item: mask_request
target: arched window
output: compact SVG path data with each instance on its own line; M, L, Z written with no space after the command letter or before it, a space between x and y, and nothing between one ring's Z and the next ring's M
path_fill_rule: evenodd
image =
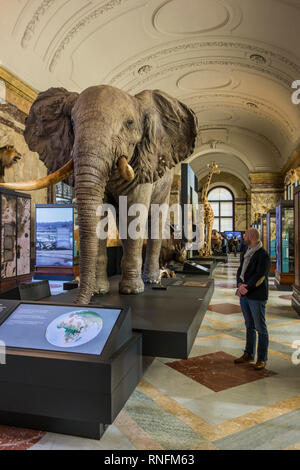
M213 229L215 229L219 232L230 231L234 231L234 197L230 190L226 188L222 187L218 187L211 189L208 193L208 199L214 212L214 222Z

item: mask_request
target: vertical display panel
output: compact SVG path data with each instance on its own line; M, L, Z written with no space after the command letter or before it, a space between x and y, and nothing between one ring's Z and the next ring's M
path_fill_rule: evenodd
M199 206L198 199L198 182L195 174L190 165L186 163L181 163L181 196L182 222L183 234L182 238L185 244L186 249L191 250L196 250L202 248L204 244L204 218L203 205Z
M270 210L267 215L267 250L271 259L271 263L276 263L276 210Z
M1 233L1 278L8 278L16 276L17 272L16 267L17 254L16 231L16 219L17 201L16 197L5 194L2 194L1 199L1 218L2 222Z
M281 233L282 239L282 273L294 273L294 209L292 208L284 207L282 211L282 235Z
M73 266L73 206L68 206L56 205L42 206L36 205L36 266L56 266L60 267Z
M31 202L29 198L17 197L17 275L24 275L30 273L30 238L31 206Z

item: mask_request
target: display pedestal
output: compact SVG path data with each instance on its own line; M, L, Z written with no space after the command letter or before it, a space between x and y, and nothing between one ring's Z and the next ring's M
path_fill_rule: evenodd
M4 292L17 287L21 284L23 284L31 281L33 276L33 273L28 273L30 274L26 274L13 277L4 279L0 279L0 293Z
M154 357L166 357L182 359L187 359L191 350L210 301L214 291L214 281L204 276L182 274L173 279L162 279L162 284L168 286L166 290L154 290L151 285L145 285L145 290L143 294L133 295L123 295L119 293L119 283L120 277L116 276L110 279L110 292L105 295L95 295L92 299L92 304L115 306L131 306L133 331L142 334L142 347L143 355ZM74 289L63 294L50 297L44 301L73 303L79 290Z
M142 361L142 339L139 333L132 334L130 310L123 309L116 322L100 355L68 352L68 347L63 351L6 347L6 363L0 366L0 423L8 425L99 439L108 425L113 422L136 387L143 374L143 369L150 361ZM3 299L1 302L0 323L4 320L4 326L12 311L27 303ZM29 306L43 308L45 304L30 301ZM2 329L2 340L6 339Z
M292 302L292 306L294 309L298 314L300 317L300 289L299 287L294 285L293 287Z
M198 256L196 255L191 258L191 260L196 261L197 261L200 263L207 262L224 263L228 263L228 255L226 254L222 255L218 255L218 256L213 255L209 257Z
M196 275L182 275L174 279L162 279L162 283L168 290L155 290L149 285L145 286L145 293L138 295L121 295L118 290L120 277L111 278L111 292L103 296L95 295L91 303L94 307L121 308L123 312L130 307L132 316L132 324L127 316L116 325L109 338L109 354L99 356L40 350L13 348L7 348L6 365L0 366L0 423L15 426L99 439L108 425L112 423L121 410L142 377L145 370L151 363L154 357L164 357L186 359L190 353L214 290L214 280ZM43 304L55 304L74 306L74 301L79 289L74 289L65 293L43 299ZM3 299L1 303L0 322L18 305L19 301ZM29 304L41 304L36 301Z
M273 277L275 276L276 264L277 263L271 263L270 267L269 276L269 277Z
M282 273L276 270L275 271L275 281L274 283L275 287L279 290L286 291L290 291L293 289L293 285L295 280L295 277L293 273Z

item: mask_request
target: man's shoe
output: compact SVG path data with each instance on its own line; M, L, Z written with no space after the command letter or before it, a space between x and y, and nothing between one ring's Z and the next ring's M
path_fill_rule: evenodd
M246 352L241 357L234 360L235 365L236 364L239 364L251 362L254 360L253 356Z
M266 361L257 361L254 367L255 370L261 370L265 368L266 366Z

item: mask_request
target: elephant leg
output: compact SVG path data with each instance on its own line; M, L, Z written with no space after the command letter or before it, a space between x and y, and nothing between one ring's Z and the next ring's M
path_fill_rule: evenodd
M128 229L127 239L122 239L123 247L123 254L121 266L122 268L122 278L119 287L120 292L124 294L137 294L144 291L144 284L141 276L142 262L142 251L145 235L145 230L148 219L148 214L152 189L151 183L137 186L127 198L128 209L129 213L133 204L139 203L142 211L143 211L143 218L139 218L141 222L139 229L139 235L136 239L132 236L131 232L135 220L137 216L128 215L127 225ZM119 218L119 223L121 223L122 218L120 213Z
M106 294L109 290L109 283L107 275L107 247L106 249L107 240L99 239L98 252L96 270L95 293L102 294Z
M147 244L147 248L145 261L143 273L143 279L145 283L155 283L158 279L160 271L159 260L160 253L161 249L162 239L154 240L149 238Z
M143 281L141 277L142 259L142 255L143 239L134 240L128 239L123 241L123 256L121 265L122 269L122 278L119 287L120 292L124 294L136 294L140 293L144 291L144 285Z

